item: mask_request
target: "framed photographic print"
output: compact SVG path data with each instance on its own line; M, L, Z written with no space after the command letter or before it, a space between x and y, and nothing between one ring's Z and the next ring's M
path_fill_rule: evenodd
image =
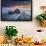
M32 19L32 0L1 0L1 21L31 21Z

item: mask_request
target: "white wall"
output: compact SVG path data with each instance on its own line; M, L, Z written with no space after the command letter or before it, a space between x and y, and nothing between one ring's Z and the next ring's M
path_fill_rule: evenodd
M46 5L46 0L33 0L33 13L32 17L33 17L32 21L23 21L25 22L21 21L23 22L17 21L19 22L13 21L8 22L10 21L0 21L0 35L3 34L4 34L4 32L5 26L9 25L13 25L17 27L18 31L19 31L18 36L21 36L23 34L25 36L31 36L32 31L33 33L38 29L42 29L46 31L46 28L40 27L38 24L35 19L36 15L40 14L41 13L40 8L40 6Z

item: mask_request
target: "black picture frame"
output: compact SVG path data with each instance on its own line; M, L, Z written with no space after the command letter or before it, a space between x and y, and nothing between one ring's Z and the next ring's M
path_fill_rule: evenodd
M2 8L6 6L6 7L10 7L8 6L13 5L9 3L8 5L6 1L9 1L7 0L4 0L4 3L3 0L1 0L1 21L32 21L32 4L32 0L19 0L20 1L17 0L17 2L19 2L23 1L28 2L29 1L31 4L30 3L31 7L30 10L31 8L30 13L30 19L22 19L22 18L15 20L10 20L12 19L9 20L6 18L7 16L4 16L2 13L3 8L2 10ZM9 11L9 14L11 15L8 15L11 16L15 13L13 12L12 14L12 11ZM15 0L14 1L12 0L8 0L11 1L12 2L13 1L14 3ZM19 12L17 14L21 12L17 9ZM8 10L3 11L6 12ZM2 5L2 3L3 3L3 4ZM4 4L5 3L7 4ZM22 4L23 4L23 3L22 2ZM25 2L25 4L26 4L26 3ZM27 3L27 5L28 5L28 4ZM15 10L15 12L16 12L16 11ZM25 13L24 12L24 14L25 14ZM27 15L27 17L28 17L28 16Z

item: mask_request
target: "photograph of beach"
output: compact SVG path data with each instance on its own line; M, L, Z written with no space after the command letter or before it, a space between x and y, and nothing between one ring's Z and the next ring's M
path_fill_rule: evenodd
M19 0L21 1L17 0L3 0L5 1L2 0L2 2L1 7L2 5L1 9L2 7L2 11L1 20L4 21L27 21L32 20L32 1L30 0L25 1L27 0Z

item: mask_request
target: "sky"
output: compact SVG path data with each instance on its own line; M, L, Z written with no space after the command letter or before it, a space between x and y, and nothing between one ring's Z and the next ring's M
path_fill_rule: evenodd
M31 3L31 0L1 0L2 2L2 7L12 6L18 4L27 4Z

